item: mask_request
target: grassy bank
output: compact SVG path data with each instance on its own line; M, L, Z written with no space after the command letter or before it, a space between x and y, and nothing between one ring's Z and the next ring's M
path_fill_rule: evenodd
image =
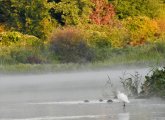
M165 57L164 52L165 49L163 44L161 47L159 45L159 50L157 49L157 45L155 44L153 45L148 45L136 47L131 47L119 49L108 49L104 50L104 57L102 56L100 56L99 60L93 62L81 63L57 63L59 62L53 63L33 64L24 64L20 63L14 64L1 64L0 67L0 72L3 73L39 73L52 72L71 71L94 69L99 69L115 67L128 66L144 67L144 66L148 67L159 66L165 65L164 64Z
M160 66L165 64L163 62L159 63L158 63L154 61L151 62L141 61L135 63L134 61L130 61L126 63L114 63L106 61L106 62L91 63L85 64L74 64L76 63L70 64L72 63L68 64L23 64L5 65L0 65L0 74L33 74L50 73L68 72L86 71L91 70L111 69L115 69L123 67L128 68L138 68Z

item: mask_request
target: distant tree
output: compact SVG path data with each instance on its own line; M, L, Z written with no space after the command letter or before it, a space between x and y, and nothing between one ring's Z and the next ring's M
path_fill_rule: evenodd
M116 12L116 16L117 15L119 19L121 19L125 18L129 16L147 16L151 18L152 18L156 17L159 13L160 7L162 3L162 0L109 0L109 2L113 3L115 7Z
M50 10L51 14L60 24L65 25L76 25L81 23L85 23L89 21L89 15L91 11L91 6L92 4L90 0L63 0L57 1L59 0L54 0L54 7Z
M9 18L9 14L10 12L8 11L12 11L12 7L10 7L11 5L11 1L9 0L0 0L0 22L4 22L8 20L7 18Z
M115 14L114 8L112 4L108 3L108 1L106 0L91 0L94 4L95 6L93 7L93 11L90 17L90 18L93 23L100 24L109 24L112 20L112 19Z
M51 30L53 25L51 24L53 23L48 11L50 10L49 5L46 0L1 0L0 3L0 10L2 14L4 22L5 20L6 22L6 23L15 29L27 34L31 34L43 39L46 38L46 34L47 34L49 30Z

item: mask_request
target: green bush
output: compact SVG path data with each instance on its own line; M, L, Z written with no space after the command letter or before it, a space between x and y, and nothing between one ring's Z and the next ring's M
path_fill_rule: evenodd
M165 54L165 41L159 41L157 40L154 44L153 50L154 49L158 54L162 54L163 55L162 58L164 56L165 58L164 52Z
M87 62L92 61L93 57L93 53L89 46L88 45L86 40L82 32L76 29L70 28L69 28L62 30L58 30L57 32L53 33L52 37L50 41L50 45L51 49L55 56L57 55L59 60L62 62Z
M150 75L145 76L145 80L146 79L143 85L142 86L142 92L140 92L146 96L154 96L165 97L165 67L162 68L157 68L152 71L153 73Z
M112 47L115 48L122 48L127 46L130 39L129 36L127 28L122 27L120 28L114 27L109 34L110 35L109 38L111 39Z
M11 64L15 62L12 58L10 54L10 50L5 47L0 47L0 62L1 66L3 64Z
M105 32L94 31L90 33L89 44L94 47L99 48L111 47L111 39L107 36Z
M0 44L1 50L0 48L1 63L12 63L10 64L17 63L42 63L46 61L42 55L42 51L41 51L44 47L44 45L42 41L38 38L34 36L28 35L23 35L22 33L16 32L4 32L0 34L0 40L1 38Z
M113 49L112 48L108 48L107 46L107 48L105 47L103 48L93 48L94 54L95 52L94 60L95 62L102 61L110 60L112 56L112 51Z
M19 32L18 32L12 31L14 32L4 32L0 33L0 45L7 46L14 46L16 45L20 47L34 47L35 49L43 47L43 42L38 38L34 36L25 34L25 35Z
M0 44L5 46L9 46L13 44L13 43L17 43L16 42L21 40L22 34L18 32L4 32L0 33L0 40L1 38Z
M40 64L46 62L45 58L44 60L42 55L41 52L37 52L37 54L35 51L24 48L15 48L13 49L12 49L10 54L11 58L16 62L14 63L21 63L28 64L26 63L35 64Z
M90 47L99 48L110 47L112 46L110 36L109 38L110 30L108 25L102 25L90 24L92 25L87 24L89 25L79 26L79 30L80 28L83 32L84 30L84 36L86 37L88 44Z
M151 18L157 17L159 14L162 3L162 1L160 0L137 0L139 1L135 0L108 0L112 2L113 2L113 3L116 8L116 14L119 19L123 19L124 18L137 16L141 15L143 16L147 16Z

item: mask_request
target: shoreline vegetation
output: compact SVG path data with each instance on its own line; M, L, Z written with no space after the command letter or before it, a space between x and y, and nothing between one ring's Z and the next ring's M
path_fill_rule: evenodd
M1 0L0 3L0 72L7 72L11 73L18 72L26 72L37 71L34 73L46 71L66 71L72 69L72 70L83 69L105 68L111 66L133 65L134 64L150 66L158 65L164 65L165 57L165 0L125 0L121 1L117 0L48 0L31 0L27 2L27 0Z
M74 63L62 64L20 64L4 65L0 65L0 74L40 74L45 73L43 74L52 73L70 72L92 71L98 70L115 69L113 70L117 69L126 68L126 69L137 68L156 68L162 66L164 66L164 62L162 61L158 63L159 62L152 61L148 62L144 61L138 62L132 61L130 61L126 63L116 63L100 62L94 63L78 64Z
M165 67L154 67L156 68L152 68L142 79L142 75L137 72L136 72L133 74L127 73L125 72L122 77L120 77L121 82L125 91L130 96L132 96L138 99L139 98L145 98L156 97L160 97L164 99L165 99L165 88L164 90L165 82Z
M20 51L14 56L15 58L8 57L1 59L0 57L0 73L37 73L60 72L65 71L63 72L82 70L89 70L113 68L117 67L116 68L124 66L129 67L149 67L164 66L165 57L164 52L165 54L165 44L158 44L154 43L154 44L140 46L123 48L115 48L111 49L108 48L103 50L104 54L103 56L101 55L97 55L98 59L93 61L73 62L62 62L58 61L51 56L48 56L51 54L49 53L42 57L50 58L49 59L49 61L45 62L34 63L40 61L38 58L32 57L32 63L16 62L15 63L15 59L24 61L25 59L22 60L22 58L26 58L26 54L24 54L20 55L21 51ZM10 58L9 62L4 59L9 58ZM66 54L66 57L70 57L70 55ZM44 53L45 55L44 51L41 55ZM21 59L18 58L20 57ZM82 58L78 59L79 60Z

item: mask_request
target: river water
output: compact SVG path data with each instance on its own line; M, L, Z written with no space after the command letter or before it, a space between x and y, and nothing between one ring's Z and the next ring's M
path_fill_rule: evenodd
M110 89L106 88L106 83L108 79L107 74L109 75L114 85L116 90L124 91L120 82L120 78L123 74L125 72L133 74L136 72L143 75L147 74L150 68L122 68L118 69L94 70L61 73L38 74L36 75L32 74L28 74L24 75L23 74L13 75L0 75L0 120L165 120L165 100L161 100L160 98L140 99L129 98L130 102L124 109L122 103L115 101L111 103L107 103L107 99L115 99ZM84 102L84 100L89 100L89 102ZM103 101L99 101L101 98Z

